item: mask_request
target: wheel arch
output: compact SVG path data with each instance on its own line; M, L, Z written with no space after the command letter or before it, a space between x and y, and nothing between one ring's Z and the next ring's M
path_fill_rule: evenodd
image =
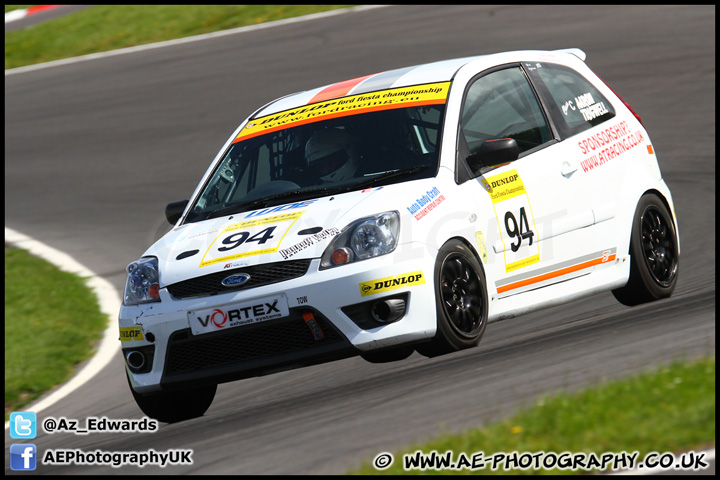
M416 351L424 356L433 357L476 346L484 334L488 321L490 310L490 293L488 292L486 270L481 261L474 245L460 234L446 239L438 251L433 272L433 287L435 292L437 327L436 335L428 342L416 345ZM457 256L464 257L454 268L475 270L476 281L465 281L463 274L448 281L448 288L452 289L451 300L441 292L441 281L444 277L445 260ZM481 293L485 298L479 298Z
M454 240L456 240L463 244L470 251L482 270L485 277L486 289L486 300L488 303L489 310L488 315L493 310L493 306L497 300L497 293L495 280L489 276L490 271L486 266L480 255L476 244L471 241L466 237L462 235L457 235L447 239L442 245L441 247ZM436 280L433 274L433 283Z
M483 270L483 273L487 275L487 272L483 264L483 262L477 250L476 246L465 237L463 236L455 236L447 239L443 244L444 245L454 240L460 241L462 243L471 251L473 255L480 265Z
M680 241L677 220L673 207L663 191L654 187L650 187L643 190L634 198L633 209L628 209L620 219L619 227L624 234L623 239L622 252L629 254L631 253L630 241L632 228L633 223L637 206L641 198L649 194L655 194L672 215L678 243L678 254L680 254Z

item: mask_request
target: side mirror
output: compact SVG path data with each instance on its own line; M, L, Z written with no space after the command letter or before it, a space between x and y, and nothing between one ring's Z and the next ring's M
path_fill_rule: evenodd
M184 200L180 201L174 202L168 204L165 209L165 214L167 219L170 224L174 226L177 222L181 216L189 202L189 200Z
M473 172L478 174L480 169L484 167L492 167L508 163L517 160L519 153L519 149L516 140L509 138L503 138L501 139L494 139L485 141L478 150L467 157L468 164Z

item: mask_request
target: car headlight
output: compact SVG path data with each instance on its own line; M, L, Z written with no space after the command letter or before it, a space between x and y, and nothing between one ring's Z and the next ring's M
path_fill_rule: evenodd
M159 285L158 262L156 257L145 257L131 263L127 267L127 278L124 297L124 305L135 305L160 301L159 292Z
M400 225L399 214L396 210L358 219L345 227L340 235L336 237L323 253L321 261L320 269L326 269L391 253L396 248Z

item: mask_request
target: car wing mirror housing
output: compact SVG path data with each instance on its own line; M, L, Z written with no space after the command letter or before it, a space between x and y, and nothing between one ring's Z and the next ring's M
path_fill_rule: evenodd
M190 200L181 200L183 201L172 202L167 205L165 209L165 215L169 223L174 226L180 218Z
M472 171L478 176L482 168L499 166L517 160L519 155L519 149L516 140L511 138L503 138L499 139L494 139L485 141L478 150L467 157L467 162Z

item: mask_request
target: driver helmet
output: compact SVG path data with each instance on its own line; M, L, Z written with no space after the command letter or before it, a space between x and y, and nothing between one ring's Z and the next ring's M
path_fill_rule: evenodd
M339 182L353 177L357 169L357 156L352 145L351 135L345 130L334 128L316 132L306 143L305 151L309 168L319 173L321 180L328 182Z

